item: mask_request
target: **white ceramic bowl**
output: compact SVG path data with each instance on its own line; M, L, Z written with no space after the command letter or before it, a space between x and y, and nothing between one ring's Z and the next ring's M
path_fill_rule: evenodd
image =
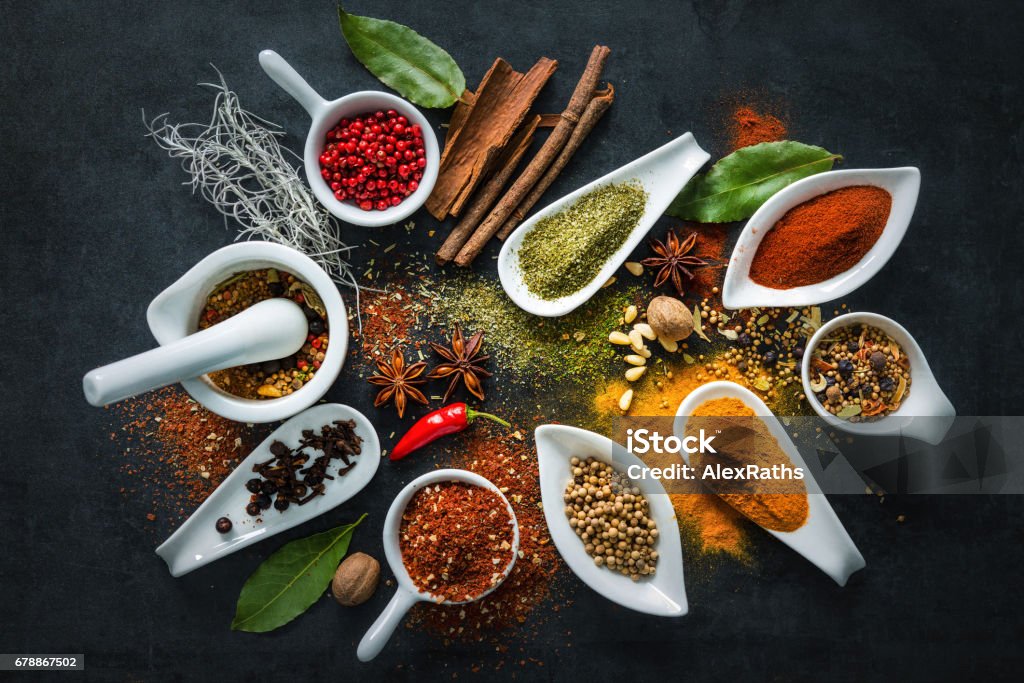
M306 109L312 119L304 150L304 163L307 179L317 199L335 216L345 222L361 226L374 227L389 225L407 218L424 204L432 191L438 177L440 153L437 139L428 121L417 108L403 99L388 93L377 91L359 91L332 101L325 100L279 55L271 50L263 50L259 56L260 63L267 74ZM382 211L364 211L352 203L338 201L320 173L319 158L326 145L326 133L343 118L392 108L422 128L427 163L417 189L399 204Z
M838 518L797 448L781 423L759 397L747 389L731 381L715 381L699 387L689 394L679 406L674 423L674 434L681 439L685 436L685 425L694 410L706 401L724 398L738 398L757 415L766 418L765 423L772 435L795 467L801 467L806 474L804 481L808 494L808 517L803 526L789 533L768 529L766 531L803 556L833 579L838 585L845 586L851 574L865 566L865 560Z
M920 188L920 171L913 167L885 169L857 169L833 171L817 174L791 184L768 199L747 222L734 248L724 280L722 295L723 305L729 309L760 307L800 307L837 299L857 289L877 274L896 250L905 235L915 208ZM858 185L872 185L886 190L892 195L892 205L888 220L881 236L860 261L848 270L820 283L787 289L777 289L763 286L752 281L749 276L751 263L763 238L789 210L815 197L838 189Z
M563 494L572 477L570 459L575 456L584 459L591 457L613 466L617 471L625 472L633 465L644 471L648 469L641 460L620 445L601 435L574 427L561 425L542 425L535 430L543 508L549 532L560 554L572 571L591 588L608 599L630 609L657 616L676 617L685 615L688 611L680 537L674 509L660 481L650 476L635 479L635 484L648 500L650 515L655 520L659 534L656 547L659 557L655 575L635 581L609 568L597 566L570 525L564 511Z
M206 376L183 380L181 384L196 401L219 415L238 422L261 423L282 420L298 413L316 403L329 389L342 369L348 343L348 320L346 308L335 284L323 269L302 253L285 246L266 242L241 242L219 249L202 260L156 297L147 309L147 320L152 333L160 345L176 341L197 331L199 317L209 294L215 286L237 273L248 270L272 267L289 272L312 287L320 296L327 311L330 341L324 360L312 381L288 396L263 400L244 399L223 391Z
M691 133L686 133L659 148L555 201L537 212L514 231L505 242L499 254L498 271L502 286L514 303L527 312L540 316L553 317L565 315L588 301L615 272L646 235L684 186L710 157L697 143ZM625 242L608 260L591 282L574 293L556 300L546 300L531 293L525 284L519 264L518 252L524 238L542 219L562 211L582 196L601 186L637 180L648 194L644 215Z
M457 605L478 600L495 591L512 571L518 554L520 535L518 523L514 510L502 492L489 480L475 473L458 469L441 469L420 476L404 487L391 504L384 525L383 542L386 559L396 578L397 590L389 604L363 637L357 648L357 657L364 662L372 660L380 653L405 614L416 602L435 601L432 596L421 591L413 582L402 559L399 538L403 513L414 495L424 487L445 482L460 482L488 489L495 493L504 503L509 513L513 530L513 537L510 562L502 569L502 575L493 586L471 600L455 602L446 600L440 604Z
M378 435L368 418L351 407L338 404L322 404L309 409L285 422L249 454L172 536L157 548L156 552L167 564L172 576L178 577L232 553L317 517L337 507L359 493L372 479L381 461L381 450ZM263 512L258 522L244 511L251 496L244 483L254 476L252 466L271 459L270 446L274 441L281 441L293 448L299 444L303 430L312 429L319 433L320 428L335 421L354 419L356 434L363 438L361 453L353 458L352 468L345 476L326 481L325 494L313 499L303 506L293 505L283 512L271 508ZM224 535L216 531L216 519L226 517L233 521L233 529ZM327 472L334 476L340 463L336 461Z
M806 346L801 366L803 389L812 408L831 426L846 432L867 436L902 435L913 437L934 445L942 441L955 419L955 408L940 388L920 347L908 331L890 318L875 313L859 312L838 316L822 326L811 338ZM833 332L843 327L858 326L863 324L879 328L899 344L910 363L911 383L908 395L895 412L875 421L854 423L838 418L823 407L810 386L810 365L814 349Z

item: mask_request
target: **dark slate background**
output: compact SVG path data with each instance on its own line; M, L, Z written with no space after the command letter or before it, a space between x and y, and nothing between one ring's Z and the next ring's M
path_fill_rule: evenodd
M79 382L85 370L151 346L143 315L149 299L201 257L235 237L215 212L179 185L184 174L143 135L140 110L171 113L173 120L206 120L211 98L193 85L219 67L247 107L287 128L291 147L300 150L307 117L257 66L257 51L272 46L327 96L379 86L344 47L330 1L234 2L7 2L0 16L2 106L0 118L0 264L4 357L0 380L0 652L85 652L89 678L107 680L423 677L465 678L476 664L524 679L631 678L819 680L1012 678L1024 663L1019 576L1024 558L1024 504L1017 496L917 498L883 506L865 496L835 496L833 504L869 563L843 590L783 546L758 537L754 568L726 564L706 579L690 573L690 616L670 622L619 609L567 576L564 590L576 598L526 639L508 635L509 654L496 655L493 645L452 646L404 629L373 665L357 664L353 647L389 596L382 589L367 606L346 612L324 600L288 628L260 637L227 630L243 579L284 539L274 539L174 581L152 551L160 537L145 520L146 501L125 499L107 435L108 415L84 403ZM497 54L523 70L543 54L562 64L540 101L544 112L562 108L593 44L603 41L614 50L605 73L619 94L614 108L548 197L567 191L689 129L716 158L724 151L724 103L737 94L767 102L788 116L792 137L844 153L846 167L917 165L924 177L918 209L907 238L883 273L847 300L855 308L881 311L900 320L916 335L960 414L1017 414L1021 405L1021 264L1022 48L1021 3L741 2L406 2L352 0L351 11L404 21L448 49L474 85ZM345 507L290 534L302 536L370 511L352 547L378 555L383 511L402 482L433 465L428 455L402 471L383 467L373 486ZM409 250L404 229L347 230L349 243L398 241ZM339 386L329 397L368 410L368 392L353 396ZM907 524L896 525L894 505L909 515Z

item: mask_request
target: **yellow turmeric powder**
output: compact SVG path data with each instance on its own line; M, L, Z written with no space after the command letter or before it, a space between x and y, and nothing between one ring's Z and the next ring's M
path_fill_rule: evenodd
M766 423L741 401L734 398L722 398L703 402L693 413L685 428L688 433L695 433L701 429L716 434L715 441L715 453L694 453L690 463L702 471L707 465L742 466L750 464L770 468L774 465L793 465L770 432ZM803 481L796 479L777 479L768 484L758 479L703 479L704 483L734 508L756 523L767 529L785 532L794 531L805 524L808 514L808 497ZM771 488L771 493L763 492L766 486Z

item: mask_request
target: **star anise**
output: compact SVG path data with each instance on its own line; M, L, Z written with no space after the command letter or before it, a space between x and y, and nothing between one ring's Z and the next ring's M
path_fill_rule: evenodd
M377 361L378 373L367 379L372 384L385 387L378 392L374 402L375 408L383 405L392 399L397 410L399 418L403 417L406 406L410 399L425 405L429 402L424 395L415 385L424 384L427 380L421 377L426 368L426 363L422 361L406 366L404 357L400 349L394 348L390 362L381 360Z
M482 400L485 398L480 378L492 377L492 373L480 366L489 359L490 355L479 355L482 348L484 333L478 332L471 336L468 341L464 340L461 330L456 324L451 340L450 348L431 342L431 348L448 361L439 365L427 376L432 379L437 379L451 376L451 381L444 396L444 402L448 401L461 379L470 393Z
M684 241L680 241L674 229L669 231L666 241L652 240L651 247L657 256L647 258L642 261L643 265L660 269L655 279L655 287L659 287L670 279L680 297L684 295L682 275L691 280L694 276L690 269L709 265L708 262L690 253L694 248L697 240L697 232L691 233Z

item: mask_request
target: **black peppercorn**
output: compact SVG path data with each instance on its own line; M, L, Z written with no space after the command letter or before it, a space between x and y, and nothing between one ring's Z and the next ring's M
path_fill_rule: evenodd
M247 481L245 485L246 489L251 493L259 493L261 490L262 481L258 478L254 478Z
M764 353L762 361L765 366L769 366L774 365L777 361L777 353L771 350Z
M804 347L800 346L796 346L793 351L794 358L798 360L802 359L805 351Z
M747 370L747 364L746 362L741 360L737 364L737 368L741 373L745 373Z
M246 507L246 512L251 516L258 516L262 513L262 509L257 502L250 502Z
M271 506L272 502L270 496L262 493L256 496L253 502L257 504L263 510L267 509Z
M838 367L838 371L841 375L846 376L850 375L854 369L853 365L851 361L847 359L839 360Z
M302 310L308 322L317 319L318 315L316 311L304 303L302 305Z
M274 502L273 507L279 511L283 511L287 510L290 504L288 500L282 497L278 497Z
M276 493L279 487L272 481L267 480L262 482L261 488L261 492L268 495L272 495Z
M879 387L881 391L886 392L892 392L895 388L895 380L891 377L887 376L882 378L879 382Z
M308 329L309 333L315 335L320 335L325 331L325 327L324 323L321 319L317 318L309 322Z
M269 290L272 296L277 297L281 296L285 293L285 289L283 283L279 282L270 282L268 286L269 286Z
M281 367L281 363L280 360L269 360L260 364L260 369L265 375L270 375L279 371Z
M286 370L293 370L296 366L297 360L295 356L289 356L280 360L281 369Z
M745 332L739 334L737 339L738 343L741 347L748 347L752 345L752 340L750 336Z
M826 376L825 378L826 386L829 387L833 386L837 383L836 382L835 378L831 376Z
M859 345L857 341L849 341L847 344L847 350L852 353L856 353L859 349Z
M219 533L224 534L230 532L233 526L231 520L226 517L221 517L216 520L216 529Z

